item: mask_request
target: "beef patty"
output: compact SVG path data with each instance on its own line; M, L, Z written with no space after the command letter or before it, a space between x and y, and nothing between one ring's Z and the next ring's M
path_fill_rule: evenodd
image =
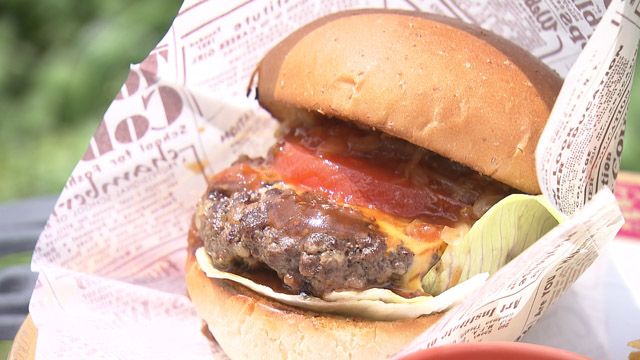
M393 287L409 269L414 256L410 250L401 246L388 251L385 237L370 220L354 209L339 205L311 192L299 194L290 189L264 184L254 190L232 185L228 182L214 183L199 203L195 218L196 226L215 267L221 270L235 272L266 266L274 270L287 288L295 292L321 296L335 290L362 290L375 287Z

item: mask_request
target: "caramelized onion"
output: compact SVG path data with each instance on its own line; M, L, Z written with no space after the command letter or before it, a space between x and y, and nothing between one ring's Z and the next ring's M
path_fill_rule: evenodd
M504 196L493 194L482 194L475 202L473 206L473 213L476 218L480 218L494 205L501 200Z
M373 133L363 136L349 136L348 140L348 144L349 150L360 153L365 153L372 152L377 149L382 145L379 137L377 133Z
M333 154L345 154L348 150L347 146L343 140L337 137L330 137L321 142L317 148L320 153Z
M459 240L463 238L470 228L467 224L459 224L455 227L450 227L446 226L442 229L440 237L444 242L448 244L452 244Z
M498 198L497 193L505 197L513 190L473 170L418 146L384 133L361 128L328 118L320 125L292 129L282 142L281 152L273 158L275 167L285 181L297 185L319 190L334 198L361 206L370 206L401 217L410 218L418 217L423 220L451 226L461 222L471 223L481 216ZM478 199L483 194L493 194L486 199Z
M406 226L404 230L405 234L419 240L426 241L435 241L439 240L440 233L444 227L443 225L432 224L422 221L418 219L415 219Z

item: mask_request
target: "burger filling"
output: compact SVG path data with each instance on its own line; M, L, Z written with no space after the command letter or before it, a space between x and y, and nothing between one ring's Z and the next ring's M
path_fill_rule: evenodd
M407 271L413 259L413 253L404 246L388 249L385 235L378 230L373 222L351 208L342 206L309 192L298 195L295 191L265 185L256 190L241 189L230 194L223 188L212 188L206 200L202 201L199 212L205 221L200 226L206 249L212 256L215 267L225 269L240 269L255 268L263 265L274 270L291 291L315 294L324 294L341 289L364 289L398 283Z
M408 297L424 295L419 279L438 261L450 240L460 237L496 202L514 191L510 188L463 166L407 142L373 130L363 129L337 120L323 119L321 123L302 124L288 127L266 158L254 159L242 158L212 179L207 193L199 204L195 220L199 236L215 267L221 270L242 274L270 272L276 275L285 291L322 297L334 291L386 288Z

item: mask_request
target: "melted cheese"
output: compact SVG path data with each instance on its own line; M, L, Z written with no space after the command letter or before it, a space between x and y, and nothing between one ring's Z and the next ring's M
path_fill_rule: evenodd
M410 221L396 217L376 209L349 204L339 203L340 205L356 209L373 222L381 233L386 236L387 251L395 250L398 246L403 246L411 251L414 255L413 260L407 272L403 277L401 281L400 290L409 293L417 294L424 293L421 284L421 278L437 261L444 251L448 243L462 238L468 231L470 227L463 225L455 228L445 227L438 238L428 240L410 236L405 232L410 223ZM278 183L272 186L282 188L289 188L300 194L307 190L290 184Z
M436 239L428 240L410 236L406 232L407 226L409 226L410 222L392 216L378 210L353 206L366 216L372 219L379 229L387 238L387 251L395 249L399 246L403 246L413 252L414 256L413 261L408 271L403 277L401 286L403 290L412 293L422 293L421 278L435 263L440 257L449 242L455 240L449 237L462 238L469 228L464 225L454 229L445 226L440 235Z

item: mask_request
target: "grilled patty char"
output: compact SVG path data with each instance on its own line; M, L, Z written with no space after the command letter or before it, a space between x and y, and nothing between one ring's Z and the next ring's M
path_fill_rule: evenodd
M196 226L208 252L217 268L227 271L242 271L263 266L273 269L291 291L319 296L335 290L362 290L374 287L392 287L399 282L412 263L414 253L402 246L388 251L385 237L372 222L354 209L338 205L312 192L297 194L293 190L264 184L256 191L224 182L218 184L214 182L205 196L199 203L196 215Z

